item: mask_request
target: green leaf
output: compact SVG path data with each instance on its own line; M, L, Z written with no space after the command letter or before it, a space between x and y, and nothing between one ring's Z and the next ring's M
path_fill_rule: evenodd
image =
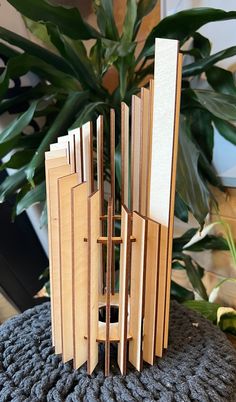
M15 173L9 176L1 183L0 188L0 203L2 203L5 199L5 198L11 194L15 193L15 191L22 187L23 183L27 182L26 181L25 168L22 168Z
M73 124L73 126L69 129L74 129L80 127L84 124L90 120L94 119L94 115L99 113L98 111L100 106L106 106L108 105L103 102L98 102L88 103L84 108L79 115L79 116Z
M177 192L176 191L175 200L175 215L176 217L184 222L188 222L188 209L186 205L181 198Z
M33 155L33 151L31 150L24 149L14 153L9 160L1 165L0 166L0 171L1 171L7 168L16 169L18 169L24 166L32 159Z
M89 39L96 38L100 35L96 30L85 22L81 16L79 10L76 8L67 8L59 6L51 5L47 1L43 0L26 0L22 1L18 0L8 0L8 2L22 14L27 17L34 21L39 21L44 23L49 22L56 24L59 28L61 32L70 37L74 39Z
M46 186L45 182L42 182L34 188L27 192L25 196L17 203L16 210L16 215L18 215L34 204L39 203L45 201L46 193Z
M204 25L210 22L234 19L236 18L236 11L232 11L226 12L222 10L218 9L203 7L205 8L193 8L179 12L162 19L156 27L154 27L150 34L149 34L144 47L139 58L145 57L147 52L152 48L152 54L154 54L154 47L155 37L164 38L175 39L179 40L181 45L193 35L195 31Z
M231 72L217 66L212 67L206 71L206 76L209 83L214 90L221 93L227 94L236 95L236 88L233 75Z
M211 45L209 40L198 32L196 32L192 35L193 39L193 48L198 50L199 51L202 58L207 57L210 55L211 49Z
M188 230L181 236L173 239L173 251L174 253L182 251L184 246L189 242L196 233L199 230L196 228L192 228Z
M180 303L186 300L190 300L194 299L194 293L183 287L172 280L171 283L171 297L175 299Z
M8 58L14 57L15 56L19 54L19 52L12 48L8 46L8 45L1 42L0 43L0 55L2 55Z
M188 308L192 310L196 311L203 316L209 320L214 323L216 323L217 319L217 311L220 306L219 304L211 303L207 301L203 300L188 300L190 301L185 301L183 304Z
M7 140L9 140L15 137L21 133L24 128L28 126L34 115L38 101L33 101L28 110L17 118L12 122L4 129L0 135L0 144Z
M214 131L212 123L212 116L207 110L197 109L196 108L191 110L191 131L192 135L202 151L209 161L211 162L213 154L214 140Z
M236 120L236 96L224 94L222 94L212 91L196 89L194 91L200 104L215 116L221 119L226 120L232 120L232 121Z
M196 147L190 139L190 134L189 127L184 119L181 117L180 126L179 147L178 156L177 173L176 188L178 193L200 224L204 223L205 218L208 213L210 208L209 201L210 194L208 189L202 178L199 174L198 168L199 152Z
M227 250L228 252L229 248L227 242L222 236L206 235L204 238L195 243L188 247L185 247L185 250L190 251L199 252L207 250Z
M208 300L208 296L206 290L206 289L201 279L202 276L204 271L195 261L195 266L192 261L192 260L189 256L185 255L184 258L187 275L194 289L200 296L203 300Z
M236 46L231 47L218 52L216 54L209 56L190 64L183 66L183 68L182 73L183 77L187 77L196 75L200 74L205 71L219 61L233 56L236 54Z
M117 41L119 40L119 35L114 17L113 10L113 1L111 0L95 0L93 1L95 10L97 17L97 23L102 35L109 39Z
M18 47L23 50L28 54L37 57L42 60L53 66L58 70L70 75L74 73L67 61L51 52L50 51L23 37L0 26L0 38L12 45Z
M50 38L47 32L47 30L46 26L42 23L34 21L24 16L22 16L25 24L28 30L37 38L49 49L53 51L55 50L50 40Z
M157 4L158 0L140 0L138 1L137 14L137 22L141 21L142 19L152 11L156 4Z
M225 139L229 141L233 144L236 145L236 126L225 120L220 119L214 116L213 117L214 125L219 132Z
M43 226L47 225L48 220L47 209L47 202L45 202L44 205L40 218L40 228L45 227Z
M123 26L122 39L121 39L123 43L131 42L133 37L134 29L135 24L137 15L137 7L136 0L127 0L126 13L126 14Z
M39 166L43 164L44 160L44 153L48 150L49 146L55 139L58 135L65 133L71 124L74 118L75 113L77 112L81 106L85 101L88 95L88 93L84 91L84 92L73 93L69 95L63 106L61 110L45 135L44 138L31 161L26 170L27 179L33 184L33 179L35 171Z

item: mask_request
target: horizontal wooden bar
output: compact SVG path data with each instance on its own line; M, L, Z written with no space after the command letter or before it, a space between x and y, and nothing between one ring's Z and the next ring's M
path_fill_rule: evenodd
M109 341L118 343L120 342L119 333L119 323L111 323L110 330ZM98 331L97 342L105 342L106 338L106 323L99 321L98 324ZM133 340L132 339L132 335L129 333L127 333L127 341ZM85 335L84 338L87 339L87 335Z
M121 220L121 215L113 215L113 220ZM103 220L107 220L107 215L104 215L100 216L100 219Z

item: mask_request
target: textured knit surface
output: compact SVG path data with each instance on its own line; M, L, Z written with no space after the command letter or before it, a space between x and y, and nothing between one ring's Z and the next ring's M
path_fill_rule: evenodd
M187 402L194 401L205 402L236 401L236 353L224 335L209 322L174 302L171 307L170 340L168 351L162 359L158 359L154 367L146 365L140 374L130 368L127 375L123 377L119 375L116 366L112 376L105 378L101 367L96 369L95 373L91 376L87 375L85 365L79 370L73 370L71 363L63 364L60 357L53 354L51 343L50 316L49 304L47 303L29 310L10 320L0 327L0 401L28 401L32 402L55 401L73 402L78 401L124 401L128 402L135 401Z

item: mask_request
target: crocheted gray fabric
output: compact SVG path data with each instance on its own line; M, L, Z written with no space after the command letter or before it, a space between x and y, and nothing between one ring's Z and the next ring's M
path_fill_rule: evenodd
M192 401L205 402L236 402L236 353L222 332L197 314L188 310L176 303L172 303L170 327L170 344L167 352L162 359L158 359L153 367L145 365L141 374L130 367L127 375L123 377L118 374L118 370L114 363L113 375L105 379L102 367L98 367L92 376L87 375L85 365L79 370L73 370L71 363L63 364L59 356L54 355L51 343L50 317L49 304L45 303L27 311L0 326L0 401L28 402L51 401L57 402L94 401L124 401L128 402L135 401L188 402Z

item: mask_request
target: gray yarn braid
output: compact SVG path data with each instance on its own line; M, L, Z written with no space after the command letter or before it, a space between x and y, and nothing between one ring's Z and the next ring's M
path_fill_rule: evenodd
M73 371L71 363L62 364L60 357L53 354L53 349L51 345L50 318L50 305L46 303L27 311L0 326L0 401L27 402L75 402L79 401L90 402L100 401L105 402L121 401L130 402L139 401L150 402L154 401L167 402L236 402L236 353L224 334L210 323L195 313L187 310L182 306L176 303L172 303L171 310L170 335L170 343L168 351L162 359L158 359L154 367L145 365L141 374L130 368L126 377L119 376L115 363L112 377L104 378L102 367L98 367L92 376L87 375L85 365L79 370Z

